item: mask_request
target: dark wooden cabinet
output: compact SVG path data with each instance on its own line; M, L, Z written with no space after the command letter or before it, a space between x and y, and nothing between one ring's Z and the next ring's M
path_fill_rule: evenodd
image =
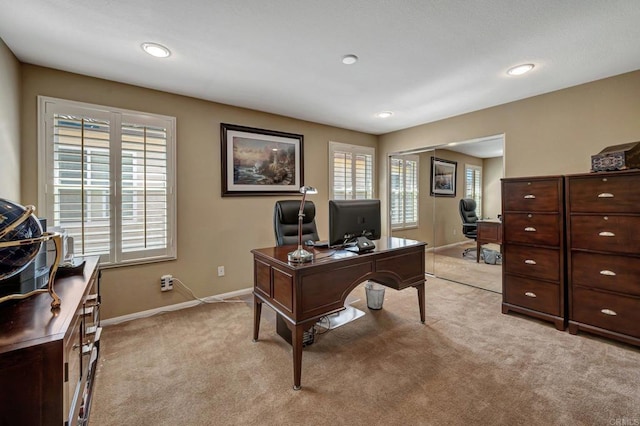
M640 346L640 239L638 235L640 231L640 171L632 171L582 174L566 176L566 191L569 309L569 331L573 334L585 331Z
M553 322L557 330L565 330L567 318L566 311L564 212L564 182L562 176L547 176L543 177L513 178L502 179L503 263L503 292L502 313L512 311Z
M22 300L14 300L0 304L0 425L81 425L87 422L91 400L91 393L99 349L100 329L99 307L100 303L98 257L87 257L83 274L56 278L55 289L62 301L59 311L53 314L50 307L51 299L47 293L41 293Z

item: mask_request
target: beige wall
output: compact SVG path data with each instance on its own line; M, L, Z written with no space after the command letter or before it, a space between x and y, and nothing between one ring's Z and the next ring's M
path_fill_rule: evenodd
M0 198L4 198L18 202L22 202L20 195L20 104L20 63L0 38Z
M483 207L482 214L483 218L487 218L496 219L498 214L501 214L501 180L504 170L503 157L487 158L483 160Z
M220 122L304 134L304 163L305 183L317 187L320 193L308 197L317 205L319 234L328 238L328 142L333 141L376 147L376 136L200 100L30 65L22 65L23 93L22 121L23 143L23 169L22 194L25 202L37 203L37 171L33 166L37 159L37 95L43 95L177 117L178 261L108 269L103 272L103 314L108 318L182 302L190 298L176 286L173 292L159 292L159 277L164 274L172 274L191 287L197 296L203 297L251 287L253 280L251 249L275 245L272 218L274 201L284 197L221 197ZM219 278L216 272L218 265L225 265L226 276Z
M318 187L320 194L310 197L318 206L318 223L321 236L327 234L327 209L328 189L327 162L328 140L378 147L378 185L383 211L387 211L387 155L391 153L505 133L505 177L583 172L589 169L590 156L606 146L640 139L640 71L635 72L380 136L375 136L259 112L204 101L29 65L22 65L21 138L14 133L9 139L1 139L2 147L12 147L16 139L21 139L21 201L27 203L37 203L37 181L36 96L43 95L176 116L178 143L178 261L106 270L103 279L104 313L106 318L185 301L189 297L178 290L161 294L158 282L160 274L170 273L186 283L200 296L224 293L252 286L251 248L273 245L272 210L274 201L282 197L220 198L220 154L219 123L224 122L305 134L305 182ZM444 236L433 235L425 240L445 243L456 228L460 233L456 206L443 219ZM21 76L10 78L9 89L3 79L1 87L15 97ZM215 272L218 265L226 266L227 276L218 279ZM10 56L8 65L2 62L2 70L14 70L17 64ZM21 104L18 100L9 103L11 110ZM8 185L16 191L13 177ZM6 62L6 50L1 57Z
M590 156L610 145L640 140L640 70L625 74L467 114L383 135L379 137L378 166L379 185L383 208L387 209L387 157L389 153L409 150L505 133L505 176L510 177L588 172L590 168Z

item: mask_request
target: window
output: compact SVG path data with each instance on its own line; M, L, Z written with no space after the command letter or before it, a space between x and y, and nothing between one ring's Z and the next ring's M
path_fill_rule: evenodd
M330 198L336 200L359 199L370 199L374 197L373 184L374 176L375 148L351 145L334 142L330 142L329 147L330 171L329 169L330 187L331 191Z
M482 216L482 167L471 165L465 165L465 198L470 198L476 201L476 214L480 219Z
M419 156L407 155L405 156L392 156L390 159L390 193L391 215L391 223L392 229L400 229L410 227L416 227L418 224L418 180Z
M48 219L48 226L62 227L74 241L74 253L80 255L100 255L102 265L130 264L171 259L176 259L175 190L175 118L93 105L39 96L39 150L40 174L39 215Z

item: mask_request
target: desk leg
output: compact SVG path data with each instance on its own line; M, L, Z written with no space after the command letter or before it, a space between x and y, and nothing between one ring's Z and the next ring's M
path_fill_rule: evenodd
M259 297L254 296L254 319L253 336L253 340L255 343L258 339L259 331L261 316L262 305L262 301L257 298Z
M477 240L477 249L476 262L479 263L481 250L481 245L480 241Z
M423 282L422 284L415 286L417 290L419 306L421 323L425 324L425 283Z
M301 377L302 355L303 343L304 325L296 325L292 327L292 336L293 358L294 379L294 383L293 390L301 390Z

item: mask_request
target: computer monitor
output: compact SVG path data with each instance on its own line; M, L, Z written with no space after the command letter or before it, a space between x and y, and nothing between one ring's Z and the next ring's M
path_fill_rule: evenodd
M381 217L380 200L370 199L364 200L329 200L329 246L341 246L355 241L359 237L366 237L370 240L379 239L381 234ZM376 247L372 244L371 248Z

